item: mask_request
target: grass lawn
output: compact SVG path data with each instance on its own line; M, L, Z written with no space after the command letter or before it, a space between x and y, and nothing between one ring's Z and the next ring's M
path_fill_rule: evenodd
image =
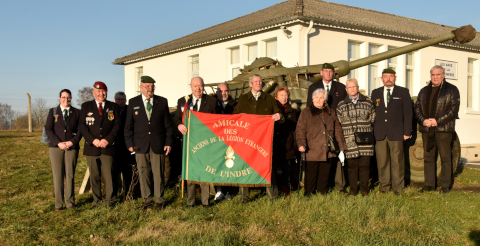
M0 130L0 245L71 245L75 244L114 245L301 245L480 245L480 192L480 170L467 168L455 180L455 188L447 196L434 192L420 194L417 187L408 187L400 197L391 194L378 194L378 187L367 196L348 197L335 191L325 196L314 196L309 199L295 194L290 198L282 197L272 203L256 189L252 194L257 198L248 204L236 204L236 198L209 208L185 208L187 198L181 198L179 189L167 189L165 196L170 204L162 211L137 209L141 204L141 200L119 203L113 210L106 207L89 210L92 201L91 194L76 195L77 209L54 212L53 184L47 146L39 142L41 131L33 133ZM78 191L87 166L85 157L81 154L76 171L76 186Z

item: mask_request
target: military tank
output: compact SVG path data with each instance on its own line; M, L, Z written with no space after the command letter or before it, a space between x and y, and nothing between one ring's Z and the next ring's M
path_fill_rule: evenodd
M323 64L306 66L292 67L284 67L280 61L265 57L257 58L257 59L249 65L240 70L241 73L230 81L226 81L230 89L230 95L235 99L245 93L250 91L248 81L251 75L257 74L262 77L264 83L263 92L272 93L277 86L287 86L290 91L290 101L297 104L299 109L305 108L307 100L307 95L309 86L314 83L323 79L320 73ZM374 63L404 54L410 52L451 40L462 44L467 43L474 39L476 35L476 31L471 25L467 25L454 30L450 33L405 46L350 62L343 60L336 61L331 63L335 69L335 73L334 78L338 79L349 74L353 70ZM412 120L413 130L412 138L405 142L406 178L407 182L420 183L424 183L423 166L423 148L421 135L418 131L418 125L415 119ZM459 137L455 134L455 139L452 147L453 153L454 173L457 169L461 153ZM440 176L441 166L438 158L437 165L437 182L440 182ZM215 91L215 87L221 83L213 83L204 85Z

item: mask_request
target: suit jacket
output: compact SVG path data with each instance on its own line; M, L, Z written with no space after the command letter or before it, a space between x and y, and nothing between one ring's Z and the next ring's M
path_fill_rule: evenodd
M218 106L219 104L220 113L223 114L233 114L234 109L237 104L237 102L229 96L228 100L227 101L227 105L226 103L225 108L223 108L222 101L218 100L217 101Z
M150 147L155 154L165 154L164 147L172 145L172 138L173 130L169 112L168 103L167 99L163 97L155 95L153 97L152 111L150 121L148 119L144 103L142 99L142 94L129 100L127 115L124 132L125 136L125 140L127 148L134 147L138 147L137 153L141 153L144 154L150 151Z
M375 106L375 112L376 114L374 126L374 134L377 141L384 140L386 136L390 141L404 141L403 136L411 136L412 126L413 108L409 90L403 87L395 85L391 97L390 101L387 107L385 107L384 92L384 86L373 90L371 98Z
M105 105L103 108L102 118L100 118L95 100L94 100L83 103L81 107L79 127L82 134L85 139L84 151L84 155L89 156L98 156L102 154L110 156L114 156L116 152L114 147L116 135L120 128L120 121L118 105L110 101L105 101ZM101 140L104 139L110 144L105 148L98 148L92 144L95 139ZM87 126L87 117L93 117L94 119L93 124ZM113 113L113 117L108 115Z
M199 108L198 112L209 113L218 114L222 112L219 105L218 106L216 97L208 96L210 95L203 94L202 96L200 108ZM183 114L182 110L182 106L185 105L185 99L186 98L182 97L178 99L177 106L177 111L175 116L174 117L174 124L177 129L178 125L182 124L182 118ZM190 97L187 102L187 105L191 105L193 96L191 94Z
M82 137L79 127L80 110L71 106L69 110L69 115L67 119L67 125L65 126L64 122L63 113L59 105L55 108L50 109L45 127L48 136L50 140L49 147L58 147L58 144L61 142L71 141L73 145L72 148L78 150L80 149L79 143Z
M334 80L330 81L331 86L327 103L331 109L336 110L336 108L341 101L347 96L346 90L346 86L344 84ZM325 89L323 84L323 80L310 85L308 92L307 102L307 106L310 106L312 103L312 94L315 90L320 88Z
M258 101L255 99L251 91L244 94L239 97L237 105L234 110L234 114L243 113L249 114L266 115L272 115L276 113L280 113L280 109L278 107L277 102L270 94L263 92L259 95Z

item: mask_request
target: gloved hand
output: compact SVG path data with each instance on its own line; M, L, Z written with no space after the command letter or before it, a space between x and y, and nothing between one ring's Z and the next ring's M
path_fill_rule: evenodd
M343 151L341 151L338 155L338 157L340 161L342 164L342 166L344 166L345 156Z

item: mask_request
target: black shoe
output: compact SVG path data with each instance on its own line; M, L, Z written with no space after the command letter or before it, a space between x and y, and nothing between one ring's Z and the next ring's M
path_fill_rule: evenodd
M433 191L436 189L432 186L425 186L418 192L422 193L432 191Z
M90 208L90 210L92 210L98 207L98 205L96 204L92 204Z
M450 189L449 188L445 188L441 190L440 193L445 194L449 193L450 191Z
M146 209L150 208L155 204L151 203L144 203L138 208L141 209Z
M355 193L351 191L350 191L347 196L356 196L356 193Z
M106 206L109 208L114 208L116 205L116 203L111 203Z
M369 192L362 191L361 193L363 197L368 196Z
M394 195L400 196L401 194L402 193L397 191L393 193L396 194Z
M187 205L186 207L187 209L191 209L194 208L194 205Z
M387 192L389 191L380 191L380 193L385 194L389 193Z
M164 209L164 204L162 203L157 203L156 206L156 210L160 211Z
M207 208L211 207L211 205L202 205L203 208Z

